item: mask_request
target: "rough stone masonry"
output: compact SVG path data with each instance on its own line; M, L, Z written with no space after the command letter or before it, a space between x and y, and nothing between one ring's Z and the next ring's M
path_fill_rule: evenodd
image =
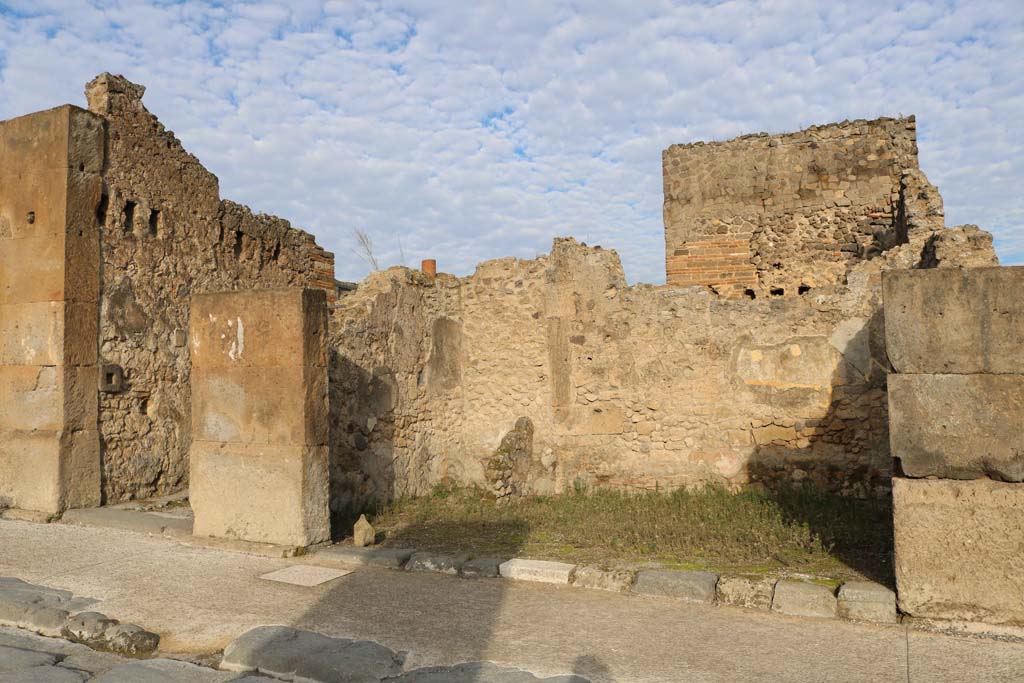
M557 238L550 253L527 261L509 258L484 262L467 278L395 268L377 272L339 298L332 259L309 234L220 198L216 180L142 104L144 87L105 73L86 86L89 111L66 107L0 123L0 303L1 307L0 505L54 511L173 492L188 487L189 449L196 437L188 321L194 296L225 291L316 287L327 291L329 400L327 432L333 511L362 504L369 498L422 493L438 482L480 484L502 495L555 493L579 484L665 489L711 481L731 485L805 482L849 495L888 496L891 474L886 377L890 369L883 330L880 273L892 269L959 268L997 263L989 235L973 226L944 228L941 196L918 169L914 118L846 122L786 135L756 135L721 143L673 146L664 154L667 286L628 285L616 252ZM43 423L41 413L11 406L62 406Z

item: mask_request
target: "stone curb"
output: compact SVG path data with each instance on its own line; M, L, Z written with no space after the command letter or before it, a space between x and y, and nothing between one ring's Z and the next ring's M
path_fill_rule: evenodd
M435 572L466 578L499 578L573 586L579 588L669 598L705 604L719 604L777 612L781 614L891 624L900 622L895 593L882 585L867 581L849 581L836 589L809 580L784 578L774 582L698 571L674 570L605 571L597 568L544 560L480 558L467 559L466 555L419 552L413 549L324 545L308 548L278 546L225 539L196 537L189 534L191 522L134 510L109 508L67 511L60 522L75 525L112 528L161 535L183 544L275 558L288 558L306 555L313 564L348 567L375 567L399 570ZM37 626L22 626L45 635L59 635L68 614L52 614L40 607ZM50 521L12 509L3 510L3 518L22 521ZM5 621L0 615L0 624L19 625L13 621Z
M0 625L17 627L50 637L62 637L89 647L131 657L145 657L156 651L160 640L158 635L133 624L123 624L98 612L80 611L83 604L90 601L73 598L72 593L29 583L13 577L0 577Z

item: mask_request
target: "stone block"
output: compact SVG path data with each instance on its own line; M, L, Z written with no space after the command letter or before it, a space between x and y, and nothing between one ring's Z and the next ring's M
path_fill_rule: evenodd
M802 616L828 618L835 618L837 614L837 601L835 595L835 589L829 586L808 581L788 579L782 579L776 583L773 596L771 610L780 613L793 616Z
M517 580L557 584L569 584L575 565L559 562L515 558L504 562L499 567L500 577Z
M716 586L716 597L719 603L742 607L767 610L771 608L774 586L774 582L769 579L756 580L743 577L731 576L721 576Z
M227 292L194 295L192 301L190 338L193 368L238 367L327 366L326 331L326 293L322 290L292 288L288 289Z
M893 491L896 580L900 611L916 617L1024 627L1024 553L1020 550L1024 533L1024 485L998 482L985 479L969 481L893 479Z
M13 240L2 240L0 252L0 304L62 301L65 297L65 256L63 235L46 235Z
M695 571L645 570L639 572L630 590L635 594L670 597L680 599L687 602L710 603L715 600L715 589L719 576L711 572Z
M985 477L1011 482L1024 482L1024 375L936 375L892 374L888 381L891 451L900 461L904 474L916 478L931 476L953 479L969 479Z
M604 403L585 406L574 406L569 410L567 428L572 435L610 435L622 433L625 416L622 408L612 403Z
M330 540L330 528L328 506L328 477L327 448L323 446L243 444L194 441L190 451L190 501L195 514L193 533L198 536L213 536L284 545L306 546Z
M953 268L884 271L882 280L887 353L894 368L901 373L940 374L1007 373L1024 374L1024 270L1023 266L957 269Z
M414 552L412 549L390 548L362 548L337 545L317 550L313 558L316 562L358 567L368 566L392 569L400 569L407 562Z
M415 552L405 564L405 569L409 571L423 571L434 572L452 575L458 575L466 559L466 555L456 555L422 552Z
M61 513L61 477L60 466L61 444L59 431L45 430L31 432L19 431L5 431L0 437L0 504L12 507L49 513Z
M866 581L850 581L843 584L839 589L837 603L839 616L846 619L886 623L897 623L896 596L893 591L877 583Z
M263 674L285 678L318 681L379 681L402 673L402 658L391 650L371 641L355 641L343 638L334 638L285 626L260 626L241 635L225 648L220 668L232 671L258 671Z
M581 588L619 592L627 592L632 584L635 577L634 572L628 571L607 571L592 567L579 566L573 574L572 585Z
M500 576L500 566L503 560L495 558L474 558L464 562L459 573L464 577L473 578L495 578Z
M3 330L4 334L0 335L0 365L45 365L56 366L65 364L64 349L65 304L61 302L38 302L36 303L16 303L0 305L0 318L3 322ZM92 345L97 345L95 336Z
M293 366L263 367L256 371L249 367L215 367L196 367L192 374L192 414L193 438L206 441L272 444L326 445L328 433L327 369L322 366Z

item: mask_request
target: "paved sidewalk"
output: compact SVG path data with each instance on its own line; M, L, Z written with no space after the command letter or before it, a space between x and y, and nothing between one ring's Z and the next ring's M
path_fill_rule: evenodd
M1020 681L1024 665L1024 645L977 639L962 639L889 627L790 617L731 608L683 604L668 600L497 580L463 580L437 574L364 568L313 588L261 580L261 574L301 563L176 544L164 538L116 530L0 521L0 573L99 599L93 608L160 633L162 651L213 652L252 627L280 623L333 636L372 640L397 651L407 651L406 668L485 660L529 670L542 677L577 673L597 683L686 683L762 681L800 681L866 682L903 681L949 683Z

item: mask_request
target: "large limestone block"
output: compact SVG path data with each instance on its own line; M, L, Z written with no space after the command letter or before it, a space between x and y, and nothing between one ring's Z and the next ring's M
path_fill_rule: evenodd
M199 440L248 443L326 445L328 432L327 368L320 366L265 367L255 371L250 367L195 367L191 379L192 385L193 437Z
M215 536L286 545L306 546L329 540L328 483L327 446L280 446L193 441L190 452L190 501L195 514L194 535Z
M1001 625L1024 626L1024 485L989 481L919 480L896 478L893 482L896 575L899 604L902 611L916 617L979 622Z
M902 373L946 374L995 373L1024 373L1024 266L961 269L945 268L921 270L895 270L883 272L883 294L887 351L894 368Z
M0 435L0 505L52 513L61 512L60 437L58 432L51 430L19 432L4 430Z
M1024 375L895 375L889 375L888 388L891 451L900 460L904 474L913 477L937 476L942 478L965 479L985 477L1014 482L1024 482Z
M289 289L225 292L196 295L192 299L190 339L193 367L223 367L327 366L326 335L327 330L326 293L322 290L293 288Z
M0 366L0 433L7 430L59 430L65 427L74 430L94 428L97 423L96 368L72 366Z
M0 322L3 332L0 336L0 365L88 365L96 363L97 355L98 323L96 303L57 302L0 304Z

